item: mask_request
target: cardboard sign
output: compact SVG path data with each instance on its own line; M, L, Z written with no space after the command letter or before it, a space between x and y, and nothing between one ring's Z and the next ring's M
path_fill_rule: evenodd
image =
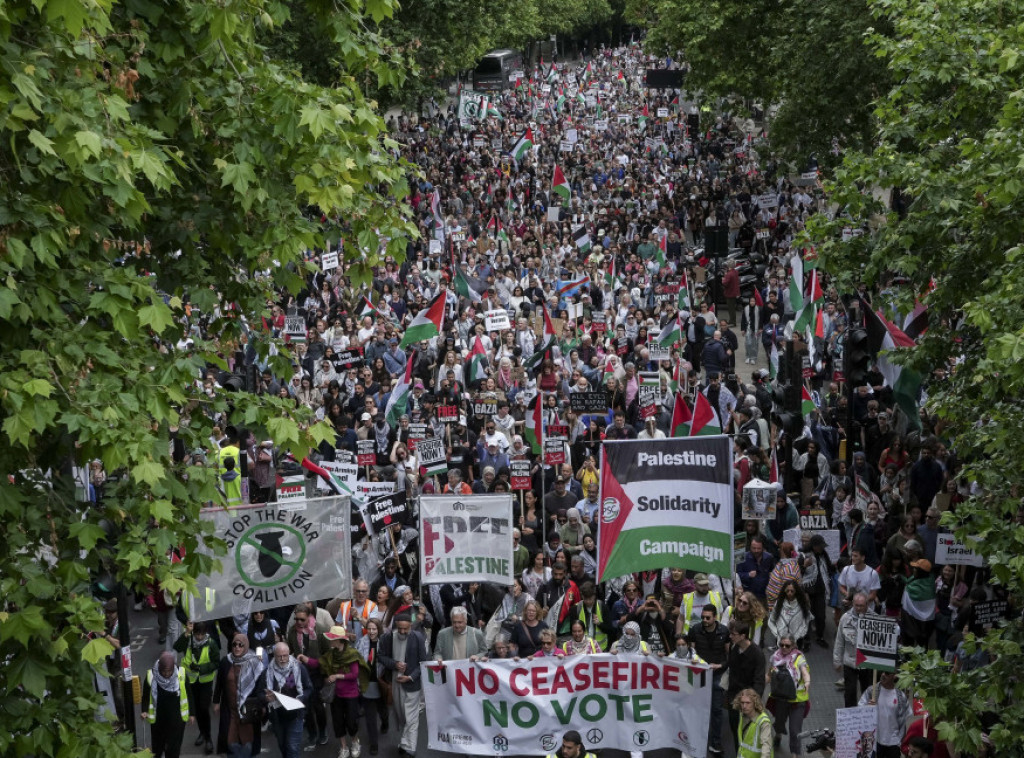
M406 498L406 492L393 492L384 496L371 499L364 507L364 514L368 529L374 534L378 534L393 523L408 524L411 515Z
M560 208L557 206L552 206L547 208L546 221L550 223L558 223L560 215Z
M595 119L593 126L594 131L606 131L608 128L608 119Z
M292 341L301 341L305 340L307 332L305 322L302 316L291 316L286 316L283 334Z
M438 438L431 438L420 441L418 445L418 454L420 465L425 469L428 476L441 473L447 470L447 462L445 445L443 440Z
M658 108L656 114L658 118L663 118L667 119L669 116L669 108Z
M566 130L564 135L565 139L564 141L575 144L578 140L578 130L575 128L571 128Z
M451 405L449 406L438 406L436 410L438 420L443 423L457 423L459 416L459 410L458 406Z
M292 501L303 501L305 498L305 474L286 477L279 477L276 487L277 491L277 502L279 505L283 502Z
M828 516L828 512L824 509L804 509L800 511L800 526L802 530L809 530L813 531L829 529Z
M560 143L560 152L572 152L574 147L574 143L562 140Z
M418 443L427 438L427 424L423 423L409 423L409 434L407 440L407 446L411 451L415 451Z
M501 309L496 309L485 312L485 327L488 332L493 331L503 331L512 329L507 310Z
M951 534L939 534L937 538L936 555L935 564L940 565L962 565L979 567L983 566L983 558L963 543L959 541Z
M1001 619L1006 618L1009 609L1008 602L1004 600L995 600L973 604L973 613L975 623L987 628L991 628Z
M492 416L497 414L498 406L498 401L495 399L485 399L473 403L473 414L479 416Z
M429 245L428 254L432 256L439 255L442 251L442 247L440 239L429 239Z
M560 441L568 441L568 426L564 424L551 424L546 427L546 437L549 439L556 439Z
M616 355L622 357L628 354L630 350L630 343L628 337L623 336L615 339L615 347Z
M895 671L898 651L899 626L898 619L867 614L859 618L856 639L856 668L861 669L870 669L882 671Z
M648 340L647 347L650 360L657 361L669 360L671 357L671 351L669 348L661 346L653 337Z
M657 416L659 412L659 407L658 403L654 401L653 397L649 396L645 397L641 395L639 414L641 418L645 420Z
M564 445L564 441L559 439L545 439L543 447L544 462L548 465L560 465L566 461Z
M769 239L770 235L770 231L767 229L760 229L755 232L755 240L765 240Z
M487 141L485 136L481 135L478 135L473 137L472 143L474 148L482 148L487 145Z
M531 465L529 460L522 459L510 460L510 488L514 491L530 490L531 486L531 478L530 473Z
M352 367L358 367L363 365L363 356L361 347L342 351L336 351L334 362L335 367L339 369L344 369Z
M835 737L836 741L834 758L858 758L877 755L876 744L877 720L877 706L860 706L858 707L835 709L836 719Z
M357 440L357 464L360 466L370 466L375 465L376 461L375 440Z
M765 209L777 207L778 203L777 196L772 194L763 194L753 198L758 206Z
M579 414L587 414L591 413L604 414L608 409L608 400L605 391L588 391L586 392L571 392L569 395L570 409Z
M337 251L324 253L321 259L321 266L323 271L326 272L338 268L339 264L339 255Z

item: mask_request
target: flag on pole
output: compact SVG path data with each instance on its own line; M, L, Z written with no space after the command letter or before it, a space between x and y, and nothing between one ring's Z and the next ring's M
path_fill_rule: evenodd
M799 255L795 254L790 258L791 268L791 274L788 287L790 296L791 306L793 312L797 312L801 310L804 304L803 293L803 266L802 261Z
M779 469L777 453L777 449L773 445L771 453L769 467L769 483L775 484L779 482Z
M511 151L511 156L517 163L524 158L527 153L532 149L534 142L532 131L528 126L524 133L514 145Z
M541 364L552 347L555 343L557 337L553 323L545 304L541 302L541 307L543 319L543 332L541 336L541 342L536 348L533 354L523 362L525 370L531 371L536 370Z
M560 167L555 163L552 181L552 191L563 199L563 201L568 202L571 195L571 190Z
M360 310L358 316L361 319L367 316L374 317L377 312L375 308L366 296L361 296L360 303Z
M590 251L592 243L590 236L586 229L586 227L581 225L573 233L573 239L576 246L582 254L586 254Z
M590 278L587 274L574 279L561 283L556 292L560 298L573 295L578 289L590 283Z
M456 267L453 285L455 290L459 295L468 299L474 303L480 302L482 300L481 296L471 284L466 276L460 268Z
M530 446L533 453L538 455L543 452L543 412L542 393L538 392L533 399L527 411L524 426L524 442Z
M868 345L870 352L877 355L877 365L884 378L886 385L892 388L895 402L907 417L910 428L920 430L920 422L917 403L922 380L921 375L914 370L892 363L889 359L888 352L901 348L909 348L915 345L914 340L885 318L881 311L874 311L864 302L861 308L865 315L865 325L868 335Z
M768 355L769 369L769 377L771 381L775 381L778 378L780 358L777 346L773 341Z
M434 219L435 229L441 230L443 236L444 228L444 222L440 210L440 199L439 190L435 188L435 189L431 196L431 211Z
M481 338L478 334L474 341L469 358L469 382L484 380L487 376L486 368L487 358Z
M907 315L903 322L902 331L910 338L915 340L927 331L929 318L927 306L917 301L914 308L911 313Z
M682 271L678 295L677 308L682 311L690 312L692 303L688 281L685 271Z
M398 428L399 421L402 415L406 413L412 382L412 373L415 354L410 354L405 372L402 378L392 391L385 409L385 419L392 428Z
M622 285L617 275L616 268L616 256L612 255L611 258L611 265L610 270L605 272L605 282L607 288L614 292Z
M658 341L659 346L663 348L671 349L677 344L682 341L682 330L678 315L672 321L667 324L659 336Z
M824 294L819 281L817 269L811 269L808 279L806 291L807 301L811 303L817 304L824 300Z
M417 342L430 339L439 335L443 325L447 295L443 289L430 305L419 312L410 323L403 336L400 344L402 348Z
M801 406L801 413L804 417L816 409L815 403L807 387L802 385Z
M661 237L656 254L656 259L661 267L665 267L667 264L667 233Z
M645 103L642 110L641 114L638 118L638 122L642 127L646 127L646 124L650 117L649 114L649 110L647 104Z
M701 392L697 392L689 436L700 436L721 434L722 430L717 416L705 395Z
M691 410L686 404L684 395L680 392L676 392L670 429L670 436L675 437L684 437L690 435L690 426L693 416Z
M819 339L825 339L824 318L824 311L820 307L817 311L817 315L815 325L814 336ZM809 341L809 345L814 343Z

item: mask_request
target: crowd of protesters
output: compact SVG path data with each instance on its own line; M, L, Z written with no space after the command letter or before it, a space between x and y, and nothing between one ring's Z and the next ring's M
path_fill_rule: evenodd
M868 612L898 619L903 644L939 648L958 669L989 662L963 646L965 634L983 635L993 622L974 610L1003 598L983 568L942 565L937 550L941 516L970 494L940 426L922 407L919 419L906 417L878 372L848 395L842 376L845 334L872 295L843 299L821 272L820 318L807 330L793 327L806 283L789 286L795 258L810 271L815 255L793 243L808 217L823 208L815 182L795 181L759 158L760 134L736 118L688 109L678 92L644 88L644 68L669 66L631 47L602 51L587 62L528 70L514 88L490 98L497 113L467 122L457 103L428 121L402 116L390 124L404 156L423 170L407 201L421 228L402 261L385 261L367 288L352 287L345 265L310 275L301 294L272 304L269 317L255 320L234 368L256 374L252 389L308 408L336 432L312 457L332 461L371 440L376 461L361 474L409 494L511 492L513 462L529 462L530 487L515 492L514 585L509 588L477 583L418 586L416 529L397 525L397 538L365 537L355 565L357 580L332 599L194 625L172 644L183 658L161 656L147 681L146 707L164 741L183 740L179 725L194 717L207 754L215 750L210 708L219 708L218 751L244 758L260 749L259 719L266 715L285 758L330 742L332 728L341 758L375 755L392 722L401 733L400 754L416 753L421 699L419 664L423 661L597 654L672 656L708 664L714 672L709 752L722 754L726 722L740 754L766 756L785 734L790 755L799 756L812 674L805 654L813 644L831 648L846 706L869 702L893 711L890 733L878 734L878 752L941 750L934 727L913 731L912 701L887 674L876 687L855 662L856 618ZM596 581L601 450L604 440L669 437L676 402L692 407L698 392L706 397L722 430L735 440L738 552L734 576L711 576L677 567ZM242 501L241 477L253 502L273 500L275 476L289 466L270 444L224 419L208 449L178 452L217 466L228 502ZM814 402L801 431L782 432L772 389L801 378L773 359L787 350L807 358L803 378ZM778 482L775 518L739 521L743 486L753 478ZM548 463L527 435L532 404L564 439L564 464ZM251 347L269 332L285 337L295 371L276 377ZM409 343L404 328L439 296L445 298L445 318L436 337ZM445 440L448 474L425 476L415 443L430 436ZM409 369L413 382L402 412L389 419L392 394ZM603 396L602 409L574 410L575 393ZM726 230L726 251L711 253L709 228ZM307 707L297 712L280 708L274 693L300 698ZM487 314L506 313L509 328L489 331ZM213 371L205 380L209 392L221 392L224 378ZM658 339L677 323L681 339L665 347ZM528 132L533 146L514 158L510 153ZM439 418L438 408L455 406L453 421ZM839 533L838 550L819 531ZM285 329L298 316L304 333Z

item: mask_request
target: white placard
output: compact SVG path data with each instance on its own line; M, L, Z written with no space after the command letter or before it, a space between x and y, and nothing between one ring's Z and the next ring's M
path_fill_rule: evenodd
M836 724L835 735L836 741L834 758L858 758L862 756L876 756L877 711L875 706L860 706L860 707L836 709Z
M507 310L499 309L485 312L485 327L488 332L493 331L500 331L512 329Z
M453 582L492 582L507 587L513 583L512 506L512 493L489 495L454 496L426 495L420 499L421 584L441 584Z
M658 108L656 114L658 118L669 118L669 112L668 108Z
M560 209L558 206L552 206L547 208L547 212L546 221L553 223L559 223Z
M323 271L326 272L338 268L339 264L339 254L336 252L328 252L323 254L321 260L321 266Z
M564 141L560 141L560 152L572 152L575 143Z
M594 130L599 131L606 131L608 128L608 119L596 119L593 124Z
M964 543L959 541L951 534L939 534L937 539L935 564L940 565L962 565L980 567L984 564L982 556L976 553Z
M440 239L429 239L429 253L431 256L435 255L439 255L442 251L442 247Z
M566 142L574 143L578 142L578 130L575 128L570 128L565 131L564 137Z

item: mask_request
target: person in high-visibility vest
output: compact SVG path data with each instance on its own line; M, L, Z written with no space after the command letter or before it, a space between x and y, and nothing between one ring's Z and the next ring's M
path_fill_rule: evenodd
M151 724L152 738L152 751L155 758L179 758L185 723L194 723L194 717L190 717L189 704L187 693L185 669L176 665L175 653L166 650L147 673L142 695L141 716Z
M740 714L736 740L737 748L737 758L774 758L774 732L770 716L766 713L760 696L752 689L744 689L738 693L732 705Z
M218 640L210 634L210 625L205 622L188 622L185 633L174 643L174 650L184 654L181 665L186 674L187 680L186 689L191 705L191 713L195 718L200 731L195 742L196 746L205 745L204 752L208 755L213 753L211 722L211 709L214 684L221 656Z
M570 730L563 735L562 742L562 746L555 752L548 754L547 758L596 758L594 754L585 750L580 733L575 730Z
M686 635L693 624L699 623L703 607L708 604L715 605L720 611L723 625L728 623L726 616L728 605L723 598L722 593L711 590L709 576L704 573L698 573L694 578L695 591L683 594L679 615L676 622L676 632Z

